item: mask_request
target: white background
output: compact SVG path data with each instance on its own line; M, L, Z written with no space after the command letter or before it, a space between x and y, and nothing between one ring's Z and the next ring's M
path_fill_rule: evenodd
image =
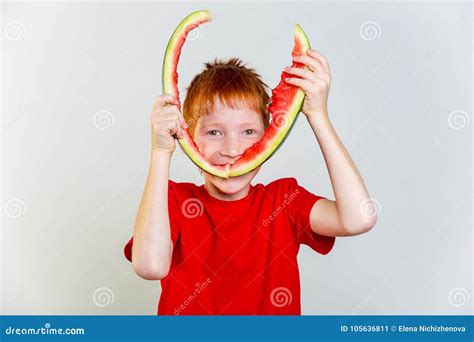
M195 9L210 9L215 18L212 24L206 24L193 40L186 43L179 68L182 92L205 62L217 57L238 56L257 70L272 88L276 85L282 68L289 63L294 23L301 24L314 47L329 59L333 78L328 105L332 122L363 176L372 197L380 204L379 221L371 233L349 238L338 238L330 254L324 257L303 246L298 257L301 269L303 314L467 314L472 312L472 185L471 181L472 131L472 9L469 3L269 3L99 3L55 3L4 3L2 10L2 104L3 177L2 204L2 313L11 314L155 314L161 285L139 278L123 255L123 246L130 237L146 177L150 159L149 115L155 97L161 93L161 64L167 41L179 21ZM302 115L282 148L265 164L254 182L267 183L280 177L294 177L310 191L334 199L328 174L318 144ZM203 183L199 171L178 148L173 158L171 180Z

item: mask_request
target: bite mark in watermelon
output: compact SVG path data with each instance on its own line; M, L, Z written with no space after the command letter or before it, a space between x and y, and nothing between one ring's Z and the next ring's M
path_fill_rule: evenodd
M268 109L271 119L270 125L268 126L262 139L251 146L244 153L233 165L229 164L221 166L210 164L202 154L186 128L184 132L184 137L178 140L183 150L194 163L203 170L218 177L226 178L239 176L247 173L258 167L272 156L285 140L292 128L301 109L305 95L303 90L284 81L285 77L296 77L283 71L279 83L272 91L271 101ZM189 32L203 23L209 22L212 18L209 11L202 10L191 13L178 25L170 39L164 56L162 77L163 85L163 92L175 96L179 101L178 78L177 68L182 47ZM307 36L299 25L295 25L294 38L294 47L292 51L292 56L305 55L310 46ZM291 67L305 68L305 64L293 62Z

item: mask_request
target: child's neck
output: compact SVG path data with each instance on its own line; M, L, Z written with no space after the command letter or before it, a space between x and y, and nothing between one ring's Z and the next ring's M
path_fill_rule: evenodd
M220 200L227 201L235 201L243 198L247 196L249 192L250 188L250 184L247 184L243 189L238 192L234 194L230 194L222 192L222 191L213 184L210 182L206 180L204 184L204 186L207 191L211 196Z

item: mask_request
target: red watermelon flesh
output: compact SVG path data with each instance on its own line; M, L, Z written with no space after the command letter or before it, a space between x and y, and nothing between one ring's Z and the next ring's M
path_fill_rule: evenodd
M268 109L271 118L271 122L261 140L250 147L244 153L234 164L216 165L216 160L207 160L200 152L198 147L186 128L183 139L177 139L184 151L193 162L203 170L211 174L224 178L240 176L253 170L270 158L281 145L288 135L300 110L305 96L303 90L284 81L285 77L296 77L282 71L280 83L272 91L271 101ZM190 31L202 24L211 20L211 14L207 11L196 11L187 16L176 28L168 44L163 63L163 92L175 96L179 101L178 78L177 68L182 47ZM308 39L300 26L296 24L294 38L295 44L291 56L304 55L310 47ZM293 61L292 66L301 68L305 65Z

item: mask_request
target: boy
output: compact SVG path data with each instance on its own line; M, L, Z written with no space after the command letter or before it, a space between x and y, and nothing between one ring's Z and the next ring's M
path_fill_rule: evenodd
M297 257L300 244L305 244L321 254L327 254L333 247L336 236L349 236L365 233L375 225L377 215L367 215L362 207L371 201L363 181L348 153L334 131L328 116L327 104L330 82L330 72L327 59L318 52L308 50L307 55L294 57L295 61L303 63L310 69L285 68L286 72L292 76L285 82L302 88L307 93L302 109L321 147L329 173L336 201L315 195L299 185L294 178L278 179L266 185L250 183L261 167L245 175L228 179L223 179L204 172L205 183L200 186L190 183L177 183L169 180L169 169L171 157L176 145L173 135L182 136L182 129L187 128L206 159L216 165L235 161L254 143L261 139L270 121L266 109L269 99L265 85L255 71L246 67L236 58L206 64L206 68L191 81L183 107L183 116L178 108L176 99L170 95L161 95L156 99L151 116L152 132L151 164L144 192L138 212L133 236L124 247L125 255L139 276L149 280L161 280L162 292L158 307L159 315L301 315L300 285Z

